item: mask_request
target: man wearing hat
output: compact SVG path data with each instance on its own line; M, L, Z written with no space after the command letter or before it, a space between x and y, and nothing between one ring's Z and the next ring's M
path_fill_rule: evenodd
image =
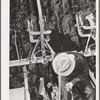
M61 76L61 100L70 100L68 99L69 95L68 95L70 90L73 88L73 90L76 86L79 91L80 91L80 95L82 96L80 100L95 100L95 93L93 88L90 82L89 75L89 69L88 62L87 62L85 57L82 55L76 52L63 52L65 53L60 53L56 55L52 63L52 64L54 71L56 74Z

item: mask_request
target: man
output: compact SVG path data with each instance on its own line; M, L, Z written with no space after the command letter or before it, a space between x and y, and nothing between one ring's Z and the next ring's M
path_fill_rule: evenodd
M94 90L91 85L90 83L89 74L89 69L88 62L87 62L85 57L82 55L78 53L74 52L63 52L65 53L60 53L56 55L52 63L53 68L56 74L59 75L60 73L61 77L61 100L71 100L68 97L70 96L68 95L70 90L73 88L73 90L76 86L79 91L80 91L80 95L83 97L79 100L95 100L95 94Z

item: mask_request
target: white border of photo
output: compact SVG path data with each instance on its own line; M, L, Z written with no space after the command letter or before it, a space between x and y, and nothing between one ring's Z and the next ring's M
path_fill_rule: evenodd
M9 31L10 23L9 24L10 20L9 18L10 16L10 0L1 0L1 100L9 100L9 33L10 35ZM96 41L97 39L96 44L96 100L99 100L99 0L96 0Z

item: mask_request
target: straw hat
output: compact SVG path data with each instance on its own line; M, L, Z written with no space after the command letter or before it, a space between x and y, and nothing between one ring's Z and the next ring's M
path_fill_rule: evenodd
M70 75L73 71L75 67L75 64L74 55L65 53L61 53L57 55L54 59L52 63L52 66L55 72L55 73L59 75L59 74L63 76L67 76Z

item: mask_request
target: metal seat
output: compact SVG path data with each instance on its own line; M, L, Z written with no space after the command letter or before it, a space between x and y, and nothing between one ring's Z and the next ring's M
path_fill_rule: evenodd
M93 31L92 31L95 28L95 25L94 22L92 21L93 17L90 18L90 16L92 16L92 14L90 14L88 16L86 16L86 19L88 19L89 22L90 24L90 26L85 26L83 25L82 18L81 18L81 15L79 15L78 13L76 14L76 25L75 26L77 27L78 33L81 37L87 37L88 39L87 39L87 43L86 43L85 50L84 50L84 53L89 53L88 50L89 49L89 42L90 42L90 40L92 38L94 41L95 42L95 35L92 34ZM91 32L88 33L88 34L84 34L83 30L90 30ZM90 18L90 19L89 18Z
M41 33L39 32L35 32L33 28L32 19L27 19L28 29L27 31L29 32L29 38L31 43L35 43L38 42L38 39ZM50 39L49 35L51 32L51 30L47 30L43 32L45 38L48 42Z

